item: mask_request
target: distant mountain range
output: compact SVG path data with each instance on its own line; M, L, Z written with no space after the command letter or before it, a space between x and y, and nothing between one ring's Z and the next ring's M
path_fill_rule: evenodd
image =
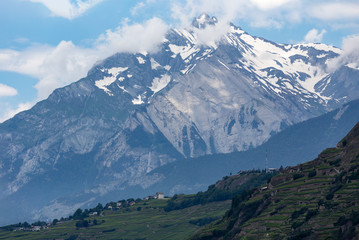
M139 196L146 194L155 186L162 186L172 193L191 190L185 186L176 188L160 168L180 160L186 161L207 156L212 157L218 165L222 165L217 154L228 154L255 148L267 141L277 133L292 125L323 114L359 97L358 70L348 63L331 72L327 71L327 62L341 54L340 49L322 44L299 44L293 45L277 44L261 38L253 37L234 25L229 25L224 29L218 29L217 19L204 14L194 20L191 29L170 29L156 53L118 53L92 68L86 77L68 86L54 91L48 98L0 125L0 200L3 204L0 208L6 218L0 217L0 224L17 221L18 216L29 218L53 218L73 212L75 208L114 197ZM256 163L242 158L239 167L260 166L261 157ZM205 38L215 30L224 31L218 41ZM271 160L272 165L294 164L296 160ZM189 185L201 188L203 184L195 185L188 179ZM273 148L268 150L271 157L275 156ZM177 173L185 177L188 172Z

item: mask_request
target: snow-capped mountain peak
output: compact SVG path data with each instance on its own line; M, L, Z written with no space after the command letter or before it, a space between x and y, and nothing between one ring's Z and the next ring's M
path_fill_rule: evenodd
M187 29L173 29L168 32L166 39L162 44L162 51L166 52L166 58L156 59L156 54L150 55L136 54L136 67L143 68L151 67L153 76L142 80L140 84L132 78L133 74L113 75L108 71L111 76L106 76L96 81L96 86L102 89L109 95L114 94L106 87L114 83L126 93L132 95L132 103L148 103L153 96L167 86L174 79L169 77L172 72L187 75L196 68L200 62L207 61L220 46L221 51L226 48L226 55L230 58L214 60L229 71L238 71L245 75L250 75L252 79L252 84L262 86L267 92L271 92L283 98L294 95L300 98L305 105L310 105L312 100L325 104L333 98L323 94L323 82L320 89L315 87L331 74L327 70L326 64L328 59L338 56L340 49L322 44L298 44L294 45L278 44L257 37L253 37L231 23L227 32L224 33L214 45L206 45L202 43L199 36L202 31L206 31L205 27L209 25L213 26L218 22L216 18L204 13L193 20L193 25L199 30ZM128 89L128 85L132 85L132 90Z
M202 28L206 28L206 26L211 25L215 25L218 21L216 17L211 17L207 14L206 13L202 13L199 17L194 18L194 20L192 22L192 26L193 26L200 29Z

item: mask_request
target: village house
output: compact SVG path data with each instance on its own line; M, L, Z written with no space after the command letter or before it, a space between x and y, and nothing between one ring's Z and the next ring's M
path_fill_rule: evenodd
M156 193L153 197L153 195L148 196L142 199L145 199L143 200L158 199L164 199L165 197L163 192L156 192Z
M164 199L164 193L161 192L157 192L156 195L156 199Z
M89 216L93 216L98 215L98 212L91 212L90 211Z
M40 231L41 229L41 227L39 226L32 226L31 229L31 231Z
M268 171L271 172L279 171L279 169L275 168L268 168Z

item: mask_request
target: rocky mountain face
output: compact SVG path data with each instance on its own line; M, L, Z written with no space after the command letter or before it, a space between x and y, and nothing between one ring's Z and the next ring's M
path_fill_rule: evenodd
M14 216L57 217L91 201L99 201L110 193L120 197L125 191L129 196L142 195L152 185L166 180L159 174L147 174L160 167L180 159L198 157L206 155L247 150L258 146L288 126L322 114L358 97L359 93L358 70L348 63L334 72L327 71L326 63L340 54L340 49L322 44L302 44L292 45L278 44L252 36L232 24L220 29L223 34L217 39L212 40L207 38L218 30L217 19L203 15L193 21L193 27L189 29L170 29L156 53L118 53L92 68L86 77L68 86L54 91L48 98L0 125L0 200L7 203L0 209ZM10 219L0 218L0 224L7 223Z
M292 166L309 161L317 157L320 152L325 148L335 146L352 128L358 122L359 116L359 99L344 105L340 108L315 118L313 118L289 127L277 134L271 137L268 141L253 149L241 152L207 155L199 157L179 160L160 167L147 174L158 174L164 176L165 181L158 182L148 188L153 190L160 189L172 195L176 193L191 193L201 191L211 184L224 176L228 176L242 170L264 169L266 160L269 168L278 168L288 166Z

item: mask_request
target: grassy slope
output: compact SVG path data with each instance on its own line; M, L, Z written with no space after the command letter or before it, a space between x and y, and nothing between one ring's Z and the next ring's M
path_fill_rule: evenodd
M267 190L254 192L249 200L243 201L233 199L232 207L223 220L209 226L197 233L192 239L311 239L351 239L351 236L359 236L359 226L351 221L345 221L345 224L337 224L340 217L348 220L353 211L359 212L359 178L354 176L359 176L359 124L339 143L337 148L329 149L322 152L317 159L297 166L289 168L272 179ZM310 172L314 173L315 169L316 176L309 176ZM309 217L310 213L314 215Z
M8 232L4 231L0 232L0 239L66 239L73 235L77 235L79 239L183 239L194 233L200 227L189 223L189 221L208 217L213 217L220 218L229 209L231 202L227 201L194 206L186 209L168 212L163 211L163 207L166 206L167 200L149 200L137 204L129 208L116 211L112 211L106 210L103 217L98 216L86 218L92 220L96 218L100 225L77 229L75 226L76 221L69 221L39 232ZM138 206L142 208L141 211L137 211ZM103 219L105 222L101 223Z

